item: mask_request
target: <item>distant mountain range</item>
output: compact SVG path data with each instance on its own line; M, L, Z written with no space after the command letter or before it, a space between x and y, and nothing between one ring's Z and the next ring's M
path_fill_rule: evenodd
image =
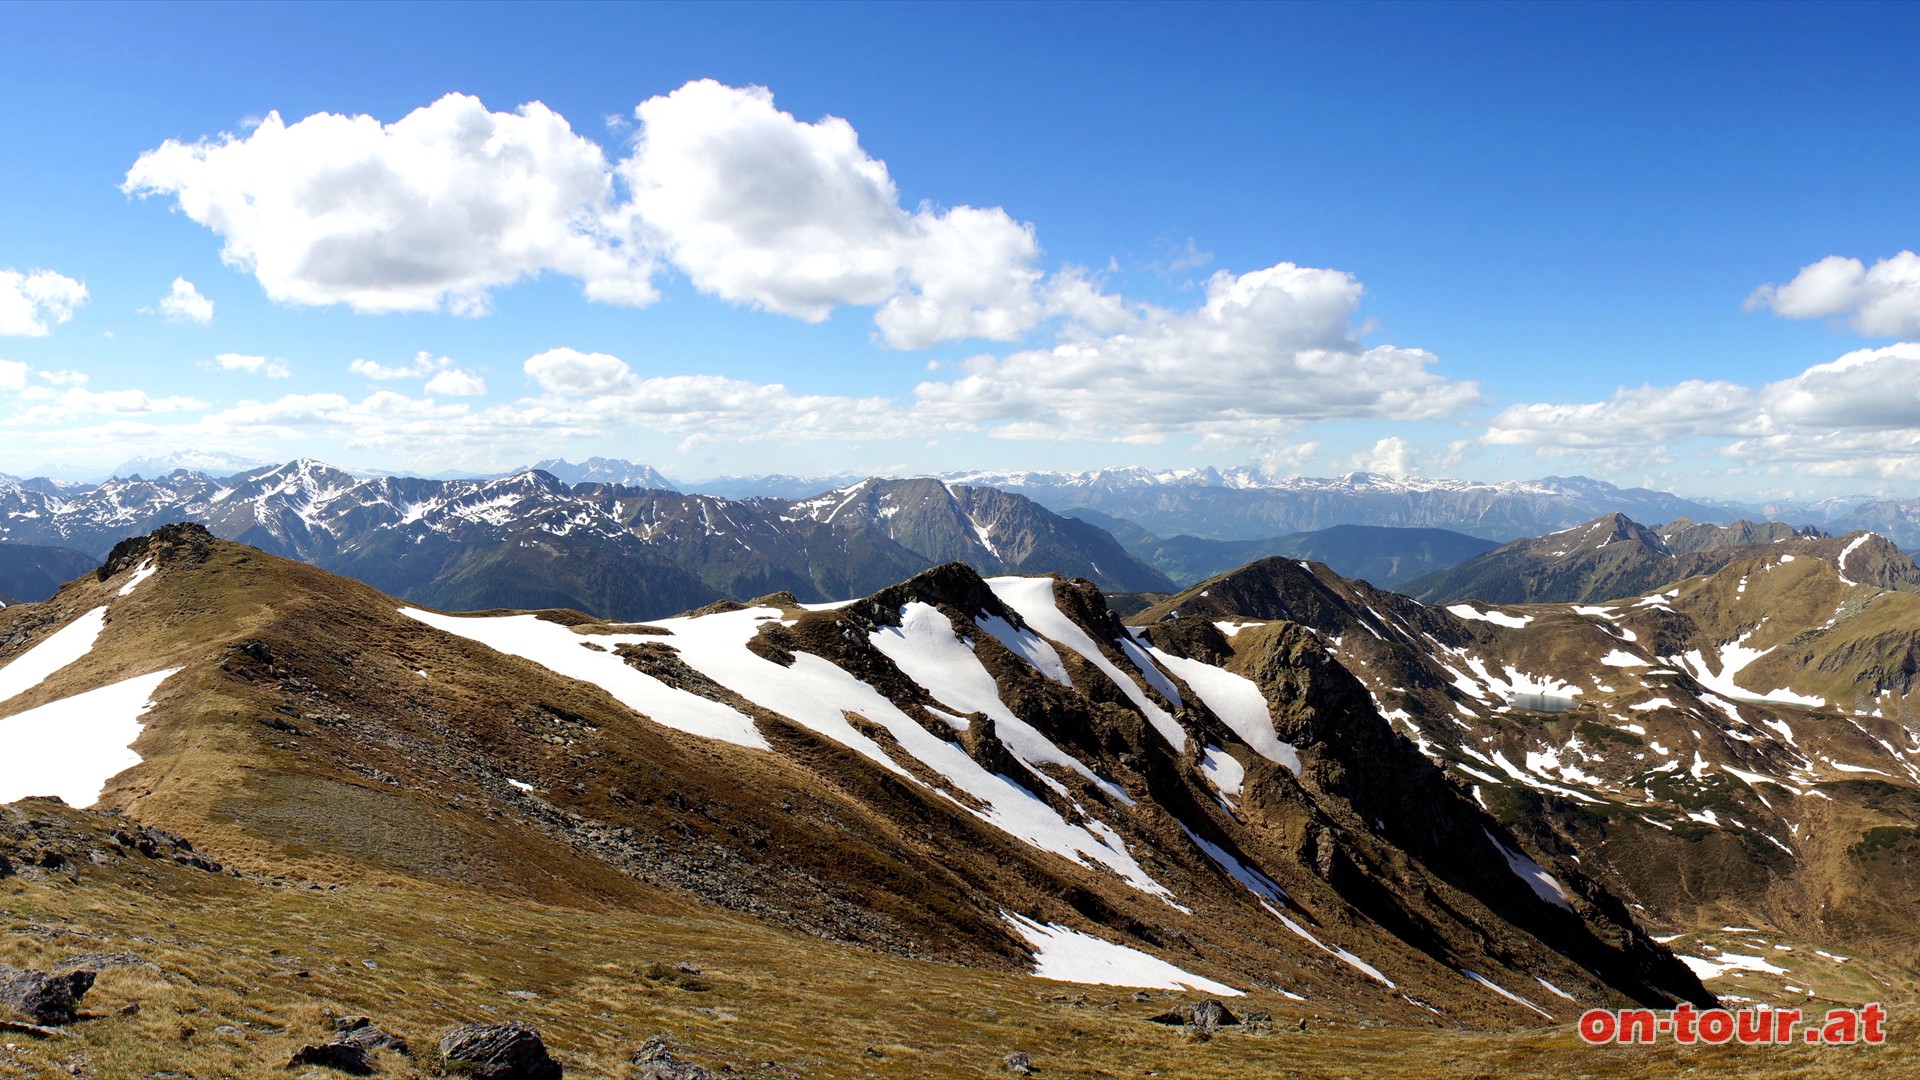
M1906 549L1920 548L1920 499L1893 500L1862 494L1811 500L1740 501L1690 498L1647 488L1626 488L1581 476L1489 483L1453 478L1395 477L1357 471L1340 477L1277 476L1253 467L1161 469L1124 467L1079 471L1037 470L959 470L935 474L935 478L954 485L990 487L1027 497L1058 513L1085 510L1134 523L1155 536L1258 542L1343 525L1438 528L1502 542L1579 525L1607 513L1620 512L1637 521L1660 523L1680 519L1726 525L1744 519L1815 525L1838 534L1863 529L1878 531ZM701 494L732 500L763 498L798 500L858 483L870 474L722 476L677 482L644 463L597 456L577 464L556 457L504 472L447 470L431 479L497 479L533 468L569 483L599 483ZM181 469L220 478L263 467L264 463L215 452L187 451L133 459L116 466L113 476L157 478ZM91 487L95 482L40 478L14 481L52 491ZM345 469L355 476L402 476L379 469Z
M1440 528L1498 541L1535 535L1581 523L1607 512L1622 512L1641 520L1666 521L1676 518L1729 523L1739 516L1732 510L1646 489L1627 489L1577 476L1488 484L1452 479L1403 479L1358 472L1337 478L1266 478L1250 470L1154 472L1140 469L1118 469L1081 473L973 473L946 477L954 482L983 484L1025 495L1059 512L1089 509L1133 522L1159 535L1185 534L1215 540L1251 540L1349 525Z
M217 534L359 578L396 595L450 609L570 607L620 619L659 616L713 602L786 591L805 603L851 599L940 563L959 560L986 572L1062 572L1122 592L1165 592L1175 587L1167 577L1139 562L1097 526L1058 516L1022 496L931 480L870 480L802 500L734 500L608 483L567 484L548 472L530 470L487 481L356 476L321 463L303 460L219 478L181 470L157 479L113 479L95 486L48 489L30 482L0 484L0 541L76 549L98 559L123 537L175 521L199 521ZM581 470L615 471L589 461Z
M544 471L569 484L606 484L654 490L675 491L681 490L653 467L624 460L595 456L577 464L556 458L545 459L529 467L535 470Z
M230 464L216 454L125 462L127 476L96 484L0 477L0 541L74 549L96 559L123 536L175 520L201 520L217 533L354 576L411 599L455 608L569 606L617 617L647 616L783 590L808 603L847 599L945 561L963 561L983 572L1057 572L1098 582L1124 608L1270 554L1324 562L1343 575L1440 599L1474 596L1505 602L1579 600L1725 564L1707 549L1777 539L1803 527L1773 522L1761 537L1732 508L1577 477L1494 484L1353 474L1338 478L1274 478L1251 469L968 472L929 478L852 480L829 489L795 476L728 478L684 487L726 487L734 496L688 491L648 465L598 456L577 464L558 458L496 478L432 479L352 472L306 461L219 474L191 467L150 475L142 469L179 463ZM1920 501L1812 504L1837 530L1872 529L1903 545L1920 546ZM1558 556L1554 534L1617 516L1624 546ZM43 596L49 581L12 581L0 575L0 595ZM1491 551L1495 542L1546 535L1512 550ZM1647 541L1641 521L1667 522Z
M264 467L270 463L220 452L188 450L161 455L135 457L123 462L112 470L111 476L129 478L134 476L153 477L164 476L177 470L182 470L224 476Z
M1451 478L1399 478L1357 471L1340 477L1273 476L1253 467L1172 469L1130 467L1083 471L971 470L939 473L938 478L949 483L990 487L1027 496L1054 511L1104 523L1122 519L1157 537L1259 542L1346 525L1442 529L1501 542L1580 525L1603 514L1618 512L1640 521L1667 522L1682 518L1715 525L1756 518L1852 528L1876 528L1903 545L1920 546L1920 500L1893 504L1864 495L1807 502L1782 501L1755 505L1722 500L1697 500L1646 488L1624 488L1582 476L1488 483ZM777 475L717 478L683 485L685 489L731 497L766 495L790 497L853 481L852 477L809 478Z

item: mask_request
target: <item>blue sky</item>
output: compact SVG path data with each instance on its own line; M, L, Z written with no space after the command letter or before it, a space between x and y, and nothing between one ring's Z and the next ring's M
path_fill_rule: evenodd
M1703 495L1920 494L1920 265L1914 197L1920 142L1907 75L1920 9L1893 5L578 6L22 5L0 6L0 60L15 94L0 130L0 472L99 472L130 456L190 449L438 473L600 453L650 462L670 475L1258 464L1280 473L1374 469L1499 480L1576 472Z

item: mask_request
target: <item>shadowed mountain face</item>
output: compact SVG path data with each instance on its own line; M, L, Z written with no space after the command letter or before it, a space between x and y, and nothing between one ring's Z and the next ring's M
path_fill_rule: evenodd
M1279 625L1300 625L1366 689L1375 708L1476 801L1542 851L1565 854L1668 934L1715 991L1768 1001L1809 986L1843 997L1914 984L1911 911L1920 898L1912 868L1920 850L1920 598L1912 589L1913 566L1882 538L1861 534L1838 538L1800 536L1715 549L1717 570L1604 603L1510 605L1468 600L1434 608L1288 560L1269 559L1199 584L1130 619L1154 631L1206 623L1241 636ZM1630 523L1544 538L1563 549L1658 551L1664 538Z
M1920 569L1885 538L1863 532L1835 538L1813 528L1741 521L1729 526L1704 525L1681 519L1660 527L1647 527L1617 513L1550 535L1517 541L1402 586L1406 593L1428 603L1442 603L1471 598L1497 603L1588 602L1639 596L1676 581L1717 570L1732 563L1770 553L1809 555L1835 561L1853 579L1887 588L1908 591L1920 589Z
M52 596L63 583L94 568L98 563L98 559L68 548L46 547L36 545L0 543L0 595L12 598L9 602L44 600Z
M1214 540L1186 535L1162 538L1124 519L1082 509L1069 514L1105 529L1132 555L1184 586L1266 557L1285 556L1321 562L1343 576L1390 587L1424 577L1490 551L1499 545L1491 541L1443 529L1339 525L1322 530L1256 540Z
M1423 1024L1525 1023L1574 1017L1587 1004L1710 999L1690 971L1650 938L1592 870L1559 852L1534 851L1400 736L1313 628L1280 621L1227 634L1205 619L1123 627L1091 583L939 566L849 604L810 608L780 594L644 624L608 624L572 611L458 616L422 609L322 571L178 525L117 547L107 565L44 604L0 612L0 680L51 650L76 657L0 704L0 730L93 691L135 717L137 764L108 760L72 782L143 822L190 835L225 864L331 882L420 881L566 904L712 905L796 934L1014 973L1097 949L1201 987L1303 997L1341 1016ZM16 787L42 782L31 761L0 775Z
M157 480L111 480L95 487L55 492L0 485L0 536L11 542L67 545L99 557L121 537L179 519L197 521L219 535L350 575L401 596L447 608L568 606L622 619L655 616L725 598L739 599L786 590L805 602L851 599L944 561L963 561L987 573L1063 571L1119 591L1169 591L1173 583L1129 555L1099 528L1058 516L1019 496L926 480L870 480L805 500L734 500L598 482L567 485L546 472L528 471L490 480L440 481L398 477L357 477L315 462L299 461L221 479L180 471Z

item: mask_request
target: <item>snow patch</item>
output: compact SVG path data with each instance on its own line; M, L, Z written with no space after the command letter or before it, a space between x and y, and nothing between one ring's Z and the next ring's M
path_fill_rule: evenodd
M1186 733L1166 710L1150 700L1133 679L1108 660L1090 636L1057 607L1053 578L1004 576L986 579L1000 601L1019 613L1024 621L1040 634L1077 652L1115 683L1163 738L1177 750L1184 750L1187 739Z
M35 795L56 795L73 807L88 807L97 801L110 778L140 763L142 758L130 748L143 731L142 716L153 707L152 697L163 682L181 669L170 668L131 678L30 709L0 720L0 804Z
M1535 980L1552 993L1572 1003L1577 1000L1574 996L1562 990L1544 978L1536 976Z
M1242 793L1246 770L1237 760L1218 747L1206 746L1203 750L1203 755L1200 765L1202 771L1219 791L1222 796L1230 800Z
M1788 970L1773 964L1763 957L1721 952L1715 961L1681 954L1674 954L1702 980L1717 978L1730 971L1743 970L1759 971L1774 974L1789 974Z
M1488 622L1511 628L1521 628L1534 620L1532 615L1513 615L1493 609L1482 612L1467 604L1448 605L1445 610L1462 619Z
M1461 974L1496 993L1521 1005L1549 1020L1553 1020L1554 1016L1523 998L1503 988L1482 976L1467 969L1459 969Z
M155 573L158 568L150 557L141 563L131 574L123 586L118 590L116 595L122 597L130 595L138 585Z
M1176 656L1153 647L1150 652L1154 660L1183 681L1202 702L1248 746L1269 760L1282 765L1297 776L1303 769L1294 746L1278 737L1264 695L1251 679L1198 660Z
M1225 996L1241 996L1244 992L1186 971L1146 953L1055 924L1043 924L1016 914L1000 913L1033 951L1035 963L1034 976L1049 980L1115 986L1197 991Z
M1554 876L1525 854L1509 848L1489 831L1483 830L1483 834L1499 850L1506 860L1510 870L1528 884L1539 898L1567 910L1572 910L1564 888Z
M935 607L918 601L902 606L900 627L879 627L870 634L870 642L907 675L955 714L984 713L993 721L998 739L1021 761L1030 765L1056 765L1078 773L1124 804L1132 805L1133 800L1116 784L1101 777L1010 710L1000 698L996 682L979 661L970 643L961 639L946 616Z
M0 702L8 700L37 686L49 676L90 653L104 626L106 607L102 606L87 611L0 669Z
M1269 903L1262 901L1261 906L1278 919L1290 930L1324 951L1390 988L1397 988L1395 984L1377 969L1346 950L1328 946L1305 928L1289 918Z
M669 639L649 634L596 635L595 641L609 650L605 652L580 647L584 639L567 627L529 615L467 617L446 615L405 606L400 613L444 632L476 641L499 652L529 660L565 677L600 687L622 704L664 726L701 736L759 749L772 749L749 717L734 708L679 689L639 672L612 651L622 644L658 643ZM748 609L776 614L775 609Z

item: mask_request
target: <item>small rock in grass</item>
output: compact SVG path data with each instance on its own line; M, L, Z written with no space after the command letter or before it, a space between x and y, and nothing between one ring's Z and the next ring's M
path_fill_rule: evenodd
M334 1044L356 1046L366 1051L390 1049L403 1056L411 1056L411 1047L405 1038L387 1032L375 1025L366 1017L347 1018L358 1022L355 1026L339 1030L330 1041Z
M365 1051L359 1047L340 1043L328 1043L301 1047L289 1060L286 1067L319 1066L355 1076L372 1076L375 1070Z
M657 1034L647 1038L632 1057L631 1062L636 1068L630 1075L631 1080L710 1080L711 1073L701 1066L676 1059L666 1036Z

